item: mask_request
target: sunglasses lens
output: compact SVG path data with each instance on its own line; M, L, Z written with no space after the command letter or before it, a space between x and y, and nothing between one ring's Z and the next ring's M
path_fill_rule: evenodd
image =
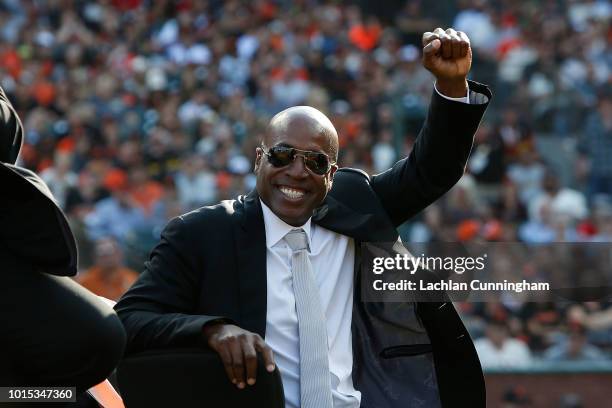
M319 153L309 153L305 155L305 163L308 168L314 173L320 175L325 174L328 170L329 163L326 155Z
M279 146L269 149L269 159L271 164L276 167L283 167L289 165L293 161L294 155L294 150L290 148Z

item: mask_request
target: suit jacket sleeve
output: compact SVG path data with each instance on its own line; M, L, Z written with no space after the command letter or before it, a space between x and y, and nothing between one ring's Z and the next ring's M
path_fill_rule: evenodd
M205 346L202 335L202 327L207 323L218 320L229 320L222 317L196 314L198 299L199 280L201 275L200 265L194 244L198 241L193 235L192 229L180 216L169 222L161 235L161 240L153 250L142 274L134 284L114 307L125 327L128 338L128 353L150 348L156 348L176 346Z
M408 157L397 162L391 169L372 177L371 184L387 213L395 226L400 225L426 207L450 189L464 173L465 166L471 150L474 135L492 96L487 86L468 80L470 90L469 94L470 104L445 99L434 91L426 120L418 136L412 151Z

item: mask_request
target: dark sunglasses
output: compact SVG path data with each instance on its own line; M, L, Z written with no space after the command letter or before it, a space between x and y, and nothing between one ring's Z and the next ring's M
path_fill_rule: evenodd
M286 146L276 146L272 147L266 151L265 147L261 146L270 163L275 167L280 168L288 165L292 163L298 155L303 157L305 165L312 173L319 175L324 175L328 173L334 163L332 163L326 154L318 152L302 150Z

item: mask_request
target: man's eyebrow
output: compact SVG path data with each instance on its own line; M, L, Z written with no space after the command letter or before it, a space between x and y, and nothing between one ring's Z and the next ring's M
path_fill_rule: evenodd
M298 150L302 150L303 149L299 149L294 146L285 142L280 142L278 143L273 146L285 147L298 149ZM303 150L305 151L317 153L321 153L327 155L325 152L318 150Z

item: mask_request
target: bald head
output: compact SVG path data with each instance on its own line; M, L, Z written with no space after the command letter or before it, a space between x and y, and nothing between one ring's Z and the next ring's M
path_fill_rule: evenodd
M295 106L284 110L275 115L270 121L268 127L268 131L264 139L264 145L271 146L275 144L275 140L278 135L286 134L296 128L299 128L308 134L317 137L323 137L326 141L325 151L333 161L337 161L338 150L339 148L337 131L327 116L320 111L310 106Z

